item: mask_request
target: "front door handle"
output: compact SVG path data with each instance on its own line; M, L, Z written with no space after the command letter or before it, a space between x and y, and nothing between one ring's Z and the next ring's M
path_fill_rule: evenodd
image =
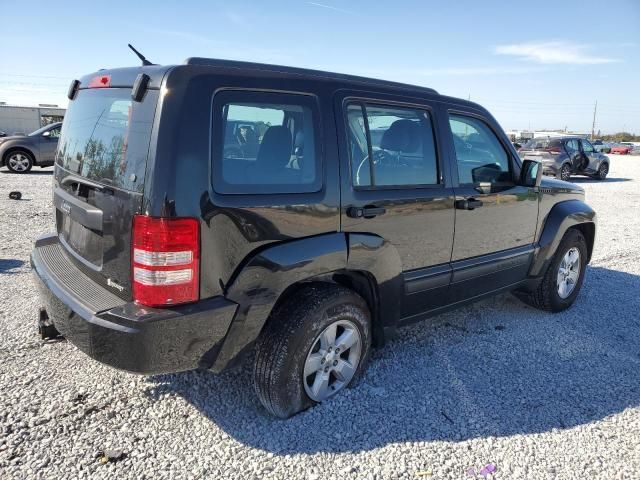
M352 218L373 218L379 215L386 213L386 209L384 207L368 206L363 207L350 207L347 211L347 215Z
M456 200L455 205L455 209L472 210L483 206L483 202L474 198L468 198L466 199Z

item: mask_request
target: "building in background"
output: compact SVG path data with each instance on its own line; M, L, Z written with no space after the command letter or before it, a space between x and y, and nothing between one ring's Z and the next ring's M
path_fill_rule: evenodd
M505 132L512 141L522 142L533 138L546 137L550 137L573 136L583 138L589 138L591 134L590 132L574 132L563 130L543 130L539 131L521 130L510 130Z
M27 134L41 127L55 122L59 122L63 120L66 110L55 105L41 104L36 107L28 107L8 105L0 103L0 131L4 132L8 135L19 134Z

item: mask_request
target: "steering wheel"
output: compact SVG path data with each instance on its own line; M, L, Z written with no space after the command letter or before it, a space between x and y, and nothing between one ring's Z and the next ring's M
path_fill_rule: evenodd
M395 156L385 150L381 149L373 151L373 161L374 165L395 165L399 164L399 156ZM360 186L360 173L362 168L369 158L369 155L366 155L362 160L359 165L356 171L356 184Z

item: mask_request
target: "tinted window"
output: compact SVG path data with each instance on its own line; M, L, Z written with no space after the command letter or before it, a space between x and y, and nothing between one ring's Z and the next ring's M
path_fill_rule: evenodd
M213 148L215 189L222 193L286 193L319 191L320 181L316 134L317 114L314 101L309 97L298 95L286 95L267 93L237 92L223 92L215 96L213 119L214 137Z
M476 118L457 115L450 115L450 124L457 161L459 184L476 185L488 184L492 185L513 184L509 163L509 156L492 130L482 121Z
M589 141L583 139L582 141L581 139L583 150L586 153L592 153L594 152L594 148L593 147Z
M565 141L565 147L568 153L571 154L579 151L579 144L577 139L570 139Z
M142 103L131 101L131 88L116 89L103 88L97 89L80 90L75 100L71 101L63 124L57 152L57 163L71 172L105 184L135 191L142 191L151 132L157 99L157 91L149 90Z
M539 150L555 148L562 148L562 141L558 139L542 138L536 138L528 141L523 147L523 149L528 150Z
M350 104L347 108L347 115L353 186L385 186L430 185L437 184L438 174L436 153L431 119L428 112L423 110L368 104Z

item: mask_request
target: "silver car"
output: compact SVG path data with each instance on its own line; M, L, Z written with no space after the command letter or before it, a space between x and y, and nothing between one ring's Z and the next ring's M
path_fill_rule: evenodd
M567 182L572 175L585 175L601 180L605 179L609 171L610 160L608 156L597 151L588 140L575 137L542 137L532 139L517 151L522 159L539 160L543 166L543 174L552 175Z
M34 165L42 167L53 165L62 123L58 122L41 128L27 135L17 135L2 137L0 139L0 166L6 166L11 172L18 173L28 173Z

